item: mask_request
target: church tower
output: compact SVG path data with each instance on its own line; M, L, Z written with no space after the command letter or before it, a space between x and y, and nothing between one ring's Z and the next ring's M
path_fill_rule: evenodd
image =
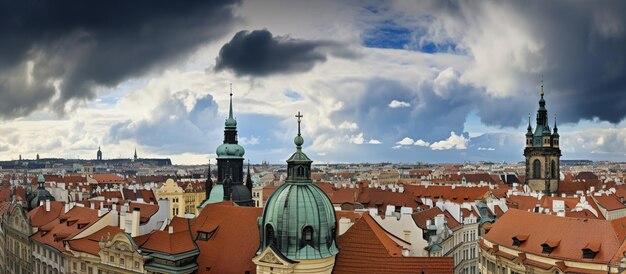
M100 147L99 147L97 152L97 156L96 160L98 161L102 161L102 152Z
M302 150L304 140L300 133L300 118L303 116L298 113L298 134L295 138L296 151L287 161L287 177L285 182L271 194L263 210L263 214L259 221L260 246L256 256L253 260L257 267L257 273L331 273L335 262L335 257L339 251L336 244L336 219L334 207L326 194L311 181L311 166L312 162Z
M536 125L534 133L530 121L530 113L529 116L529 122L526 135L526 143L524 153L526 160L526 182L533 191L540 191L548 194L557 192L560 178L560 161L561 151L559 145L559 136L555 118L553 131L550 130L546 105L544 98L543 83L542 83L539 103L539 107L536 117Z
M216 149L217 159L217 166L218 172L216 185L211 188L209 195L205 201L200 207L204 207L205 203L214 203L231 200L241 206L254 206L251 193L243 184L243 156L245 152L244 148L238 144L237 131L237 122L234 118L233 114L232 93L232 86L231 84L229 115L225 122L224 137L223 143Z

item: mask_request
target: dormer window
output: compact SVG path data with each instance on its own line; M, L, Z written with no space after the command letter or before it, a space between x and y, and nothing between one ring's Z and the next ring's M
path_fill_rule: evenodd
M600 248L600 244L598 243L589 243L582 249L583 255L583 259L594 259L597 254L598 253Z
M560 240L547 240L541 245L542 247L542 253L545 254L549 254L556 248L557 248L560 242Z
M524 242L528 239L529 235L517 235L513 237L512 236L513 243L513 247L518 247Z
M203 241L208 241L214 234L217 229L212 230L214 231L209 232L199 231L198 234L198 240Z

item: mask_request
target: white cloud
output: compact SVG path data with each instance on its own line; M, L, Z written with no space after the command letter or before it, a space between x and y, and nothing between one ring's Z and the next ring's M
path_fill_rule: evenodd
M476 150L483 151L495 151L495 148L489 147L480 147Z
M255 145L259 144L259 138L258 136L254 136L246 137L243 136L238 138L240 144L245 146L246 145Z
M353 131L358 129L358 125L354 122L343 121L338 127L339 129L350 130L348 131Z
M359 144L359 145L364 143L365 142L362 131L360 134L351 136L349 140L349 142L355 144Z
M413 139L409 137L406 137L400 141L399 141L395 144L402 145L410 145L414 144L414 140Z
M430 146L430 143L429 142L425 142L424 140L419 139L414 142L415 147L416 146L422 146L426 147Z
M376 144L374 145L382 144L379 140L375 139L371 139L367 142L370 144Z
M466 149L469 139L467 139L462 135L456 135L455 132L451 132L451 134L449 138L448 139L439 141L434 143L430 146L432 150L442 150L457 149L459 150Z
M388 106L392 108L400 108L409 107L411 106L410 103L404 101L392 100L389 104Z

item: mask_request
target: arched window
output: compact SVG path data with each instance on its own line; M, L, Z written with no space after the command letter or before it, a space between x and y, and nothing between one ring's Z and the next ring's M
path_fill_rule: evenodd
M274 230L271 224L266 224L265 233L266 238L265 241L266 246L269 245L271 245L275 243L275 239Z
M541 178L541 163L537 158L533 163L533 177L534 179L538 179Z
M556 180L557 176L556 164L554 160L552 160L551 165L551 178Z
M313 240L313 228L310 226L308 225L303 228L303 240L306 244L310 244Z
M297 171L297 176L300 177L304 177L304 167L302 166L298 166Z

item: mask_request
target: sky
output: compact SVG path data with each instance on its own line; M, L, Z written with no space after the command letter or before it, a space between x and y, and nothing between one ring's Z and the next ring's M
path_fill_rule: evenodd
M454 1L231 1L78 1L0 1L0 71L0 160L46 157L93 159L99 146L105 158L130 158L136 148L140 157L171 158L175 164L202 164L215 159L215 148L222 142L224 121L228 112L229 86L232 82L234 112L238 123L239 139L251 163L283 163L294 150L293 139L297 133L296 112L301 111L305 152L317 163L413 162L456 163L483 161L521 162L529 112L534 122L542 81L551 125L556 117L561 137L562 159L626 161L626 13L625 1Z

